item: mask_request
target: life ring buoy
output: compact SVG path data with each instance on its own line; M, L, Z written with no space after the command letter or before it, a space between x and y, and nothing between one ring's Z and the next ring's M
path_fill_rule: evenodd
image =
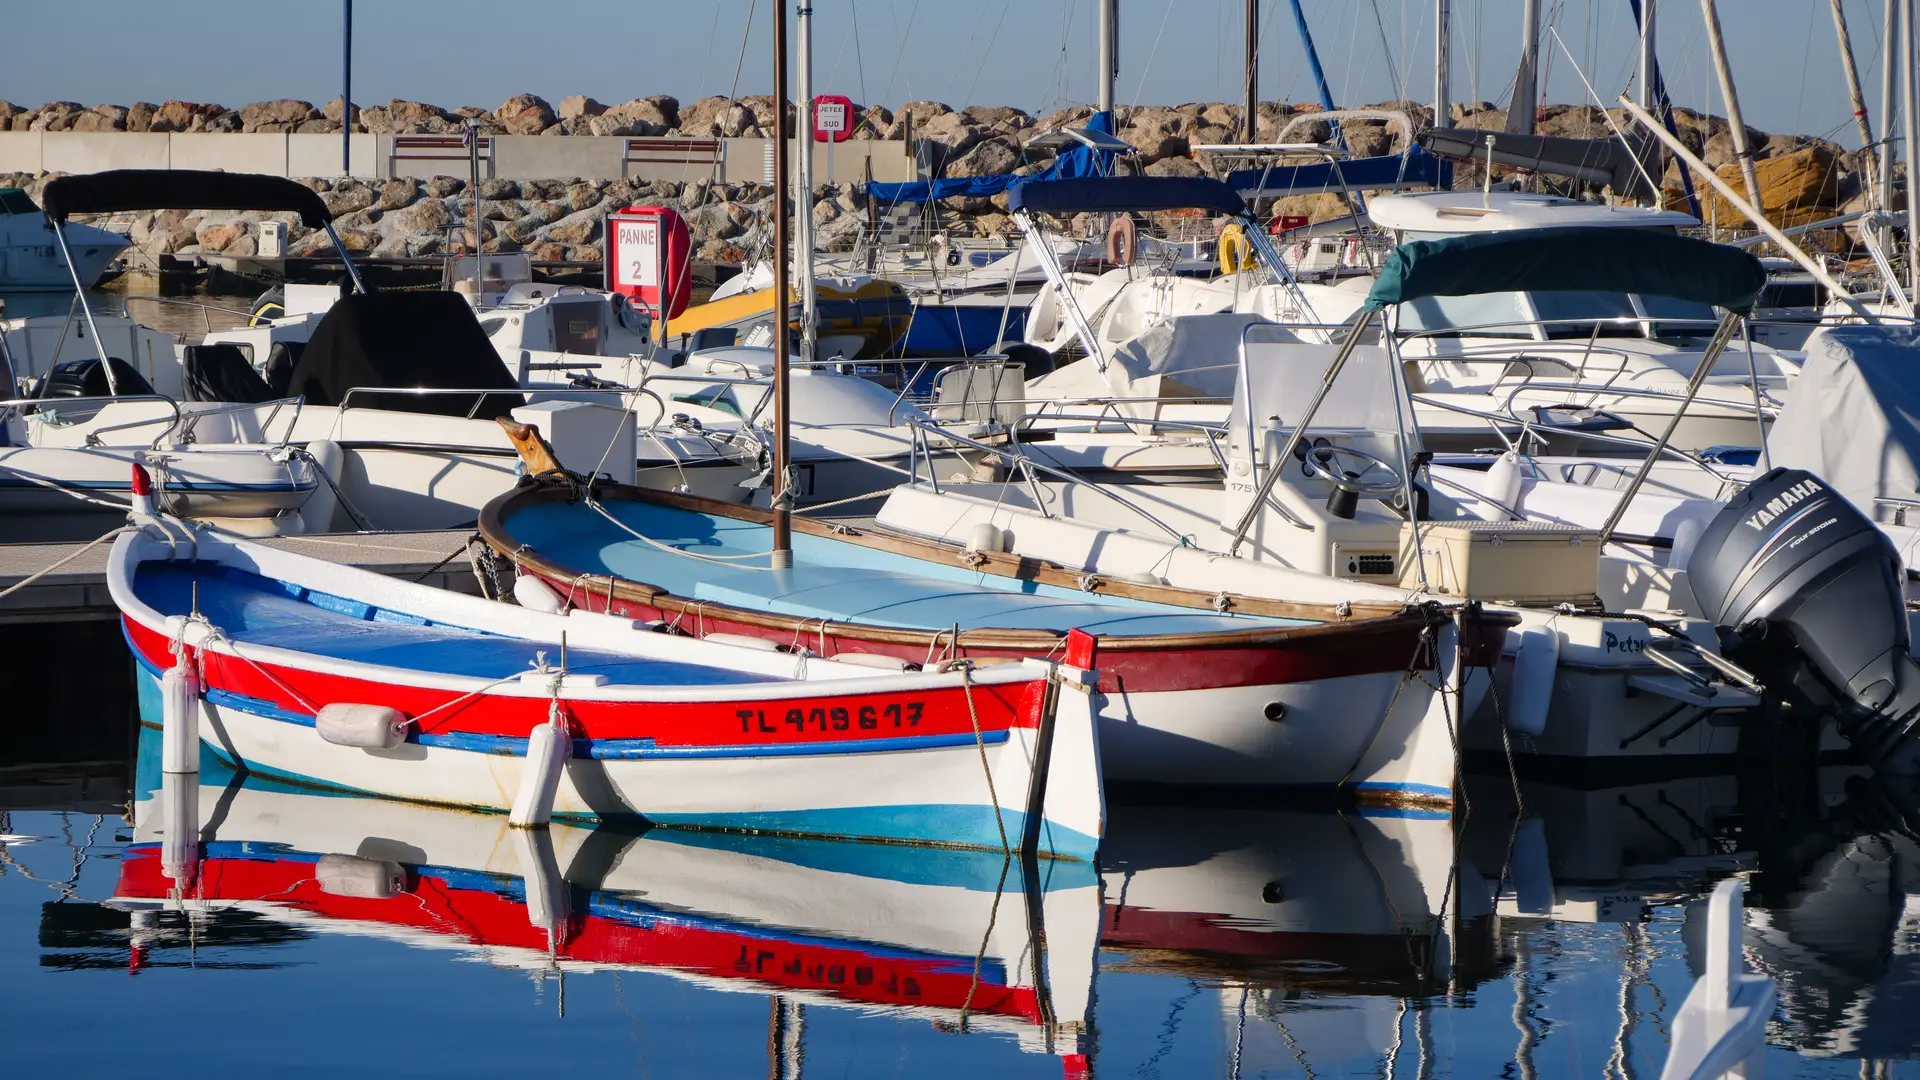
M1219 268L1223 274L1235 274L1251 268L1256 265L1252 245L1241 225L1236 223L1227 225L1220 233L1217 244Z
M1107 233L1105 247L1105 258L1108 263L1122 267L1131 265L1136 261L1138 246L1137 229L1131 217L1121 216L1114 219Z

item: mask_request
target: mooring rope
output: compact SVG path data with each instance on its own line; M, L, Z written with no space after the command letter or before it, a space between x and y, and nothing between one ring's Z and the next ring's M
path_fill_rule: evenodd
M134 526L120 526L88 542L69 554L43 569L0 591L0 600L12 594L68 565L99 544L134 529Z
M1003 816L984 743L984 739L973 695L972 662L967 660L949 661L949 670L957 668L962 674L962 686L976 743L1004 854L1011 856L1012 851L1004 824Z

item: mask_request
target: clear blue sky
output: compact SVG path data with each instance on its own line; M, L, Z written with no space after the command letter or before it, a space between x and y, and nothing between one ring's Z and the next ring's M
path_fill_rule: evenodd
M739 79L739 94L770 92L769 0L564 0L357 0L354 98L365 105L402 97L444 105L497 105L513 92L535 92L551 100L581 92L611 103L658 92L686 100L730 89L750 6L755 14ZM177 98L235 105L282 96L324 102L340 92L340 0L5 0L0 35L0 97L25 106L62 98L89 104ZM890 106L913 99L1045 109L1092 99L1093 0L815 0L817 90ZM1854 142L1828 0L1720 0L1721 15L1748 123L1770 132L1827 133ZM1242 0L1120 0L1122 61L1116 97L1125 104L1238 99ZM1337 103L1356 104L1393 97L1399 84L1426 101L1432 85L1432 0L1303 0ZM1455 99L1506 100L1518 52L1520 0L1455 0ZM1629 85L1635 42L1626 0L1541 0L1561 38L1607 102ZM1659 0L1660 54L1672 94L1683 105L1718 107L1697 0ZM1287 0L1264 0L1261 92L1264 99L1315 99ZM1882 0L1847 0L1853 38L1871 108L1878 114ZM1574 67L1549 35L1546 98L1557 103L1589 100Z

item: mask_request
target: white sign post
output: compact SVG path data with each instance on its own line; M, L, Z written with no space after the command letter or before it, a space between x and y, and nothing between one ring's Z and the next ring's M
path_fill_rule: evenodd
M816 101L814 113L816 129L827 136L827 184L834 184L834 148L837 141L836 137L848 129L848 106L842 101Z

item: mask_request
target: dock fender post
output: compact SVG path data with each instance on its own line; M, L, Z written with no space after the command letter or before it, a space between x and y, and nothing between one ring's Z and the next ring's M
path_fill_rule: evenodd
M1560 646L1560 635L1549 626L1527 626L1514 635L1513 666L1506 721L1509 730L1526 735L1537 736L1544 731L1554 692Z
M547 825L550 821L560 782L571 754L571 736L556 698L547 722L531 729L520 783L509 817L509 825L522 829Z
M556 953L565 944L571 910L570 889L558 866L550 829L544 827L513 829L515 843L521 866L529 923L547 934L550 952Z

